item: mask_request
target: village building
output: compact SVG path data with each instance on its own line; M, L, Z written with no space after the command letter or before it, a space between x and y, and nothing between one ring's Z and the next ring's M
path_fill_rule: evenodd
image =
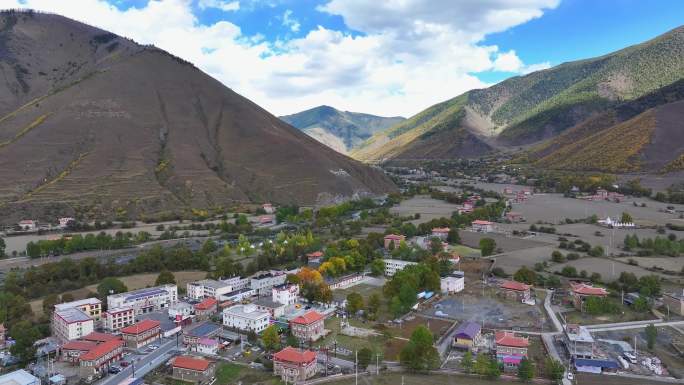
M120 329L121 335L126 344L126 346L133 349L137 349L159 340L161 336L161 326L159 321L148 319L146 319Z
M416 262L408 261L393 259L382 259L385 264L385 275L389 277L393 276L397 271L401 271L406 267L412 265L416 265Z
M316 375L317 370L316 353L309 350L302 350L289 347L287 347L273 355L273 368L275 376L280 376L285 383L295 383L302 382Z
M268 312L272 319L278 318L283 316L285 312L286 305L278 302L275 302L267 298L260 298L252 303L256 305L257 311L264 312Z
M570 286L573 303L574 306L581 311L584 311L584 304L587 299L592 297L596 297L603 298L608 296L608 292L605 288L597 287L584 283L575 283L571 282Z
M210 318L218 312L218 301L213 297L208 297L201 302L194 305L195 316L197 320L206 320Z
M443 228L433 228L431 232L432 236L441 239L442 241L446 241L447 240L450 229L447 227Z
M296 303L299 299L300 289L299 285L293 284L283 284L272 287L272 301L286 305L291 305Z
M187 283L186 288L187 297L197 300L202 300L206 298L213 298L217 299L221 296L229 293L235 290L231 284L221 281L208 279Z
M523 358L526 358L528 353L529 341L527 337L519 336L512 332L504 331L495 332L495 345L497 360L503 364L505 370L516 370Z
M247 288L240 289L227 294L220 297L219 301L224 302L228 301L235 302L240 302L244 300L248 299L257 295L257 291L249 287Z
M397 248L400 246L401 242L405 242L405 235L389 234L385 236L384 237L384 248L389 251L392 247L393 244L393 248Z
M80 300L74 301L57 304L54 306L55 310L63 310L71 308L76 308L82 311L95 321L99 321L101 318L102 307L102 303L99 299L95 298L88 298Z
M351 286L356 283L360 282L363 278L363 275L357 273L353 273L340 277L327 277L325 281L331 290L340 289L346 288Z
M523 302L529 302L531 299L531 286L517 281L506 280L500 284L499 288L502 295L512 300Z
M88 352L79 356L79 363L81 375L86 377L100 373L108 367L112 363L117 361L121 358L123 353L124 341L116 339L99 344Z
M665 293L663 296L663 302L667 310L681 316L684 316L684 289L679 293Z
M284 284L286 281L287 276L284 272L280 271L271 271L256 275L251 278L250 285L251 289L255 290L257 296L272 295L272 287Z
M481 329L481 325L479 323L468 321L461 324L456 331L454 336L453 347L460 349L473 350L473 348L481 343L482 339Z
M476 232L489 233L494 231L494 223L489 221L483 220L476 220L471 223L471 227L472 231Z
M324 316L316 311L312 310L289 321L292 335L303 341L315 341L324 336L325 335L324 322Z
M511 221L509 222L515 223L524 221L524 218L520 212L516 212L510 211L505 214L505 216L506 220Z
M583 359L579 358L574 361L575 369L579 372L598 374L605 373L613 373L617 372L620 367L618 363L614 361L610 360L592 359Z
M168 312L169 318L174 319L178 319L182 320L189 317L193 314L195 310L194 306L189 303L185 302L177 302L169 307Z
M214 375L215 368L215 364L208 360L201 358L186 356L179 356L174 358L171 364L172 368L172 376L173 378L184 382L201 383L209 382Z
M33 231L37 229L37 221L31 220L21 220L18 224L19 228L24 231Z
M566 340L565 345L569 355L573 359L590 359L594 358L594 354L595 342L589 330L584 326L576 324L567 324L564 332Z
M201 338L195 346L195 350L199 353L213 355L217 355L219 348L219 340L215 338Z
M5 374L0 375L0 384L7 385L41 385L41 380L23 369L21 369Z
M62 218L58 218L58 224L59 228L63 229L67 228L70 222L75 222L75 219L71 217L60 217Z
M145 288L124 293L114 294L107 297L107 309L127 307L133 308L136 315L159 311L167 309L172 305L178 301L177 285L167 284L167 285Z
M102 314L102 323L104 329L110 332L114 332L119 330L122 328L132 324L135 322L135 312L133 308L129 307L123 307L121 308L116 308L110 309Z
M262 208L266 214L274 214L276 210L275 210L274 206L270 203L264 203L262 206Z
M268 327L270 319L270 313L265 311L259 311L255 304L249 304L245 305L236 305L223 310L223 323L225 327L237 329L243 331L253 331L258 333L264 330Z
M78 364L80 356L88 352L97 346L98 342L79 340L72 340L74 341L69 341L60 347L60 360L66 362L70 362L74 364Z
M440 289L443 294L450 294L457 293L464 290L465 282L464 273L460 271L455 271L445 277L440 278Z
M54 310L52 317L52 335L62 342L78 339L94 331L94 320L85 312L77 308L67 308L60 310Z
M221 333L222 329L220 325L212 322L203 322L191 327L185 328L183 331L183 344L189 347L190 350L196 350L196 347L202 339L213 339L217 337Z

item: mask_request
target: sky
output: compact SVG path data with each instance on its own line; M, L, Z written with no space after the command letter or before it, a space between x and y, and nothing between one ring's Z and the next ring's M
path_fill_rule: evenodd
M507 78L547 68L568 61L597 56L649 39L678 26L684 21L684 0L280 0L0 0L0 8L27 8L56 13L108 30L144 44L153 44L189 61L227 86L277 115L294 113L323 104L346 110L389 116L411 116L434 104L451 98L473 88L484 88Z

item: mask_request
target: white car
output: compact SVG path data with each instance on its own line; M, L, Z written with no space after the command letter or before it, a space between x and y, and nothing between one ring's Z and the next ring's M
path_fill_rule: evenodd
M155 350L159 348L159 346L154 345L149 347L151 348L149 349Z
M572 381L573 379L574 381L574 376L572 372L568 372L567 375L567 379Z

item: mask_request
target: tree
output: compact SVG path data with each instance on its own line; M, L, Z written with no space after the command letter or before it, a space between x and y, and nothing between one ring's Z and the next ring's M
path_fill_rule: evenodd
M565 258L561 252L556 250L552 252L551 257L552 261L556 263L561 263L565 262Z
M627 212L623 212L621 216L621 220L619 220L623 223L632 223L633 221L633 219L631 215Z
M433 344L433 334L424 326L420 324L413 332L409 341L402 350L400 354L400 361L402 365L410 371L419 372L426 372L439 366L439 354Z
M545 362L545 373L548 378L553 381L559 381L562 379L565 372L565 368L561 362L550 357L548 357Z
M54 305L60 303L60 299L58 295L54 293L51 293L43 299L42 304L43 312L46 314L52 314L53 308L54 310Z
M286 341L286 345L289 346L294 347L298 347L299 345L299 341L295 336L290 333L290 334L287 335Z
M661 289L660 280L658 276L654 275L647 275L639 278L638 282L639 292L643 295L647 297L655 297L660 295Z
M641 296L640 296L633 302L632 307L636 312L642 312L640 313L647 312L649 309L649 305L647 299Z
M280 337L278 333L277 327L274 323L264 330L262 336L262 340L264 347L267 351L271 351L278 348L280 344Z
M451 244L460 244L461 240L459 232L457 228L450 228L447 238L447 242Z
M372 357L372 351L367 347L363 347L363 348L359 350L357 354L358 354L357 359L358 357L358 365L359 369L364 370L366 369L371 361Z
M352 292L347 295L346 300L347 300L346 307L347 312L351 315L355 315L358 311L362 309L364 304L363 302L363 298L360 294L356 292Z
M36 350L34 346L35 341L41 338L40 332L37 326L33 325L31 321L23 320L18 322L11 328L10 333L11 337L16 341L10 348L10 352L19 359L21 365L24 366L34 359Z
M473 359L471 351L467 351L462 358L461 363L461 367L465 373L469 373L472 371L473 367Z
M162 270L158 276L155 282L155 285L158 286L168 284L176 284L176 282L175 277L173 273L167 270Z
M605 253L603 247L599 246L594 246L589 250L588 254L593 257L600 257L604 255Z
M371 275L376 276L381 276L384 274L385 268L385 264L383 260L379 258L374 260L373 260L370 267L371 271Z
M128 289L122 281L116 278L111 277L107 277L101 281L101 283L97 286L97 290L98 294L101 299L105 299L108 295L120 293L128 291Z
M486 375L489 367L490 365L490 359L486 354L482 353L480 353L479 355L478 353L474 366L474 372L480 375Z
M529 284L535 284L537 280L537 274L532 270L531 270L525 266L523 266L515 273L513 277L515 281L521 282Z
M529 382L534 376L534 366L527 358L523 358L520 363L518 369L518 378L523 382Z
M75 300L74 295L70 293L66 293L61 296L61 301L62 303L67 302L71 302Z
M6 244L3 238L0 238L0 258L2 258L6 256L5 251L6 253Z
M491 359L487 368L486 373L487 378L491 379L495 379L500 377L501 373L501 369L496 359Z
M488 238L483 238L479 241L479 245L481 250L481 255L483 256L487 256L492 255L494 251L496 248L496 243L494 239Z
M218 247L217 246L213 239L209 238L203 244L200 250L201 253L206 254L204 255L210 254L216 251Z
M651 350L655 345L657 339L658 333L657 329L653 324L649 324L645 329L645 332L647 344L648 349Z
M381 299L378 293L374 293L368 298L367 305L367 312L376 314L379 310L381 305Z

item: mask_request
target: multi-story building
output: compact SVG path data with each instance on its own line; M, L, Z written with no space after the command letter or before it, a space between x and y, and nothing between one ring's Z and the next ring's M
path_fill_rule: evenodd
M255 290L257 295L262 296L271 294L272 288L275 286L281 285L285 283L287 277L285 273L280 271L271 271L269 272L261 273L257 275L251 277L250 285L251 289Z
M363 279L363 275L357 273L353 273L340 277L334 277L336 278L330 277L326 278L326 283L331 290L347 288L359 282Z
M584 326L576 324L567 324L565 327L565 338L566 336L565 346L569 354L572 359L594 359L594 354L595 342L589 330Z
M228 301L235 302L239 302L252 297L256 295L257 291L253 289L248 287L249 288L245 288L231 292L227 294L221 296L219 300L223 302Z
M440 284L441 292L445 294L450 294L459 292L464 290L464 284L465 280L464 277L464 273L460 271L455 271L447 276L440 279Z
M251 282L251 278L243 278L239 276L234 276L236 277L231 277L226 279L222 279L221 282L224 282L232 286L232 291L235 291L244 289L250 287Z
M609 293L605 288L599 287L595 287L591 285L584 283L575 283L571 282L570 285L571 293L573 301L573 305L578 309L583 312L584 310L584 304L588 298L594 297L597 298L602 298L607 297Z
M324 326L324 316L316 311L312 310L301 316L296 317L290 321L290 328L293 336L303 341L315 341L324 335L325 331Z
M122 338L125 342L127 347L137 349L154 342L160 339L161 333L161 326L159 321L148 319L146 319L123 328L120 330Z
M516 336L515 333L506 331L495 332L495 345L497 360L503 364L505 370L516 370L523 358L526 358L529 344L528 337Z
M231 292L235 290L231 284L222 281L207 279L199 281L187 283L187 296L196 300L201 300L205 298L218 298L223 295Z
M0 384L17 385L41 385L41 380L23 369L20 369L6 374L0 375Z
M390 277L394 275L398 271L403 270L407 266L414 265L418 264L416 262L408 261L393 259L384 259L385 267L385 275Z
M273 355L273 365L274 375L279 376L284 382L293 384L305 381L315 375L317 370L316 353L313 351L296 349L291 347L287 347Z
M135 322L135 312L133 308L129 307L122 307L120 308L113 308L109 309L102 314L102 323L104 329L110 332L114 332L119 330L122 328L132 324Z
M212 339L216 337L221 333L222 329L220 325L212 322L202 322L193 327L189 327L183 330L183 344L191 350L197 350L196 347L202 339L206 339L208 338Z
M60 347L60 361L70 362L74 364L78 363L80 356L88 352L97 346L98 342L79 340L73 340L66 343Z
M500 292L506 297L513 300L524 302L530 301L531 297L531 286L520 282L507 280L500 284Z
M482 342L481 326L477 322L468 321L461 324L456 331L454 338L453 345L455 348L471 350Z
M224 309L223 314L223 324L228 327L244 331L249 331L260 332L268 327L271 313L257 310L256 304L248 304L246 305L237 305Z
M187 356L178 356L172 360L172 378L183 381L183 382L200 383L208 382L214 375L215 366L212 362L205 359Z
M130 307L134 309L136 315L141 314L158 311L169 307L178 301L177 286L170 284L160 286L136 290L124 293L109 295L107 298L108 309L126 307Z
M447 227L443 228L433 228L431 232L431 237L436 237L442 240L442 241L446 241L447 240L450 229Z
M101 319L102 307L102 303L99 299L95 298L87 298L85 299L57 304L54 306L55 310L62 310L70 308L76 308L81 310L96 322L97 322Z
M285 309L285 305L281 303L272 301L271 299L266 298L262 298L253 302L256 306L258 311L264 311L269 312L272 318L278 318L284 315Z
M389 234L384 237L384 247L387 251L388 250L400 247L401 242L405 241L405 235Z
M86 377L101 373L114 362L118 361L122 357L124 344L124 341L119 339L115 339L100 344L95 347L79 357L81 376Z
M194 306L186 302L177 302L169 307L168 312L169 318L174 319L178 319L182 320L192 315L194 310Z
M479 232L488 233L494 231L494 223L489 221L483 220L476 220L471 223L471 227L472 231Z
M63 342L78 339L94 331L94 321L88 314L77 308L67 308L62 310L54 310L52 318L52 331L54 336Z
M208 297L201 302L194 305L195 316L199 320L205 320L210 318L210 317L218 312L218 301L213 297Z
M197 344L194 350L199 353L206 354L215 355L218 353L219 345L219 340L214 338L201 338Z
M294 304L298 301L299 297L300 291L299 285L293 284L283 284L272 287L272 301L286 305L290 305Z

